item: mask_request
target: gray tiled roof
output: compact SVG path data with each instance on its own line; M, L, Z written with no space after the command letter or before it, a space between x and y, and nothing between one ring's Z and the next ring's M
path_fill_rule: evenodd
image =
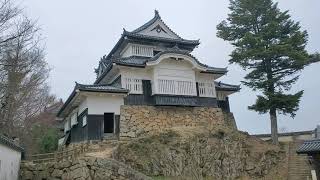
M101 84L97 85L98 84L88 85L80 84L76 82L75 88L61 108L57 114L57 117L61 117L60 116L64 110L72 100L75 96L77 93L77 91L95 92L113 93L121 93L125 94L129 92L129 90L122 88L109 85L105 85Z
M126 32L128 36L129 35L141 35L140 32L146 29L150 26L155 22L158 20L160 20L173 34L177 36L178 37L173 40L177 41L178 39L178 41L190 43L195 44L199 44L199 40L187 40L182 38L176 33L171 29L170 28L161 18L158 11L156 10L155 9L155 14L153 18L149 21L143 25L136 29L130 32ZM150 37L152 36L140 36L138 37L145 38ZM160 38L160 39L164 40L168 40L170 39L162 38L164 39Z
M215 80L215 87L217 91L239 91L241 89L240 86L241 85L233 85L220 82L216 82Z
M306 141L298 148L297 153L300 154L305 154L320 153L320 139L315 139L317 140L310 140Z
M200 44L199 40L193 40L179 39L175 39L162 37L154 36L145 35L136 33L128 32L129 31L124 30L123 35L129 37L144 39L150 40L163 41L177 43L182 43L187 44L198 45Z
M126 65L139 66L144 67L146 63L150 58L151 57L143 57L135 56L131 56L129 57L119 58L111 60L114 62L112 63L114 63L122 65Z
M120 93L126 93L130 91L128 90L123 88L111 86L112 85L85 85L76 83L76 85L75 89L77 89L81 91L86 91L103 92L109 92L113 93L111 92Z
M164 51L159 53L153 57L144 57L134 56L122 58L118 58L113 60L113 64L114 63L122 65L134 66L145 67L146 63L148 62L155 61L162 55L170 53L185 55L190 57L196 60L196 61L199 65L208 69L206 72L222 74L224 74L228 71L227 70L226 68L220 68L212 67L202 63L195 57L189 53L189 51L182 50L176 49L169 49L171 50Z
M0 144L2 144L15 150L21 152L25 151L24 150L22 147L14 143L14 141L5 136L0 134Z

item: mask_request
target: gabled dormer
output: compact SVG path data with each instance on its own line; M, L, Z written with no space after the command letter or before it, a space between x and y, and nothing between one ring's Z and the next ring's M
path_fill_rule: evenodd
M149 47L146 51L151 52L151 46L154 50L154 47L159 48L164 48L162 49L171 48L177 45L181 49L191 51L200 44L199 40L189 40L182 38L169 28L164 22L161 18L158 11L155 11L154 17L149 21L143 25L136 29L132 31L128 31L124 29L120 39L119 40L111 51L107 56L106 59L117 58L121 56L125 51L128 47L129 44L134 44L138 46L137 51L139 51L140 47ZM152 56L150 55L154 53L149 53L148 56ZM130 51L134 53L134 50Z
M161 18L158 11L156 9L155 12L154 18L149 21L140 27L131 32L132 33L141 35L158 37L163 38L173 39L180 40L184 40L179 36L166 25Z
M125 38L126 43L123 43L122 47L120 46L118 56L122 57L138 56L143 57L152 57L161 52L169 50L173 48L177 48L191 52L200 42L197 40L187 40L182 38L167 26L161 18L158 11L155 9L155 14L153 18L149 21L143 25L136 29L131 32L124 30L123 35ZM114 56L117 56L116 52Z

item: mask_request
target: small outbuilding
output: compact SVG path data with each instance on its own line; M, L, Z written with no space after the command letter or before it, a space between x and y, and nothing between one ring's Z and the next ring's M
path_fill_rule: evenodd
M0 180L17 180L19 172L21 159L22 156L23 148L18 145L15 141L10 139L7 137L0 134Z
M312 166L312 173L313 179L319 179L320 177L320 139L313 139L315 140L310 140L304 141L304 143L298 148L297 153L300 154L305 154L309 156L310 158L310 162Z

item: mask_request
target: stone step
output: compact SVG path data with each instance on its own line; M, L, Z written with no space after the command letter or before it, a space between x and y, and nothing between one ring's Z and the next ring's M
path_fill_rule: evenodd
M311 169L308 160L308 156L304 155L299 155L295 152L302 143L302 141L300 142L301 141L297 142L293 142L289 143L289 147L288 158L289 162L288 163L288 180L311 180Z

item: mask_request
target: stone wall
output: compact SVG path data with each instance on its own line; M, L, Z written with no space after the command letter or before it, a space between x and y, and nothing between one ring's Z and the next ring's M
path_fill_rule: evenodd
M120 138L131 138L138 137L142 135L151 134L155 133L160 132L168 128L177 127L190 127L203 126L207 127L222 126L235 126L235 125L234 118L227 118L232 116L226 116L220 108L202 107L172 107L140 106L125 105L121 106L120 127Z
M210 130L202 127L191 127L175 128L156 134L139 138L135 138L130 141L124 141L120 143L114 153L114 158L125 163L136 170L150 176L172 177L167 179L198 179L233 180L237 179L242 180L287 180L287 171L288 173L287 163L286 148L281 146L275 146L258 139L232 129L226 128L220 126Z
M117 161L113 159L106 159L90 157L71 160L67 160L59 162L43 163L39 163L35 164L31 163L25 163L21 165L20 176L20 180L44 180L42 179L51 180L69 180L73 179L80 180L100 180L109 179L132 180L149 180L152 179L136 171L122 163Z

